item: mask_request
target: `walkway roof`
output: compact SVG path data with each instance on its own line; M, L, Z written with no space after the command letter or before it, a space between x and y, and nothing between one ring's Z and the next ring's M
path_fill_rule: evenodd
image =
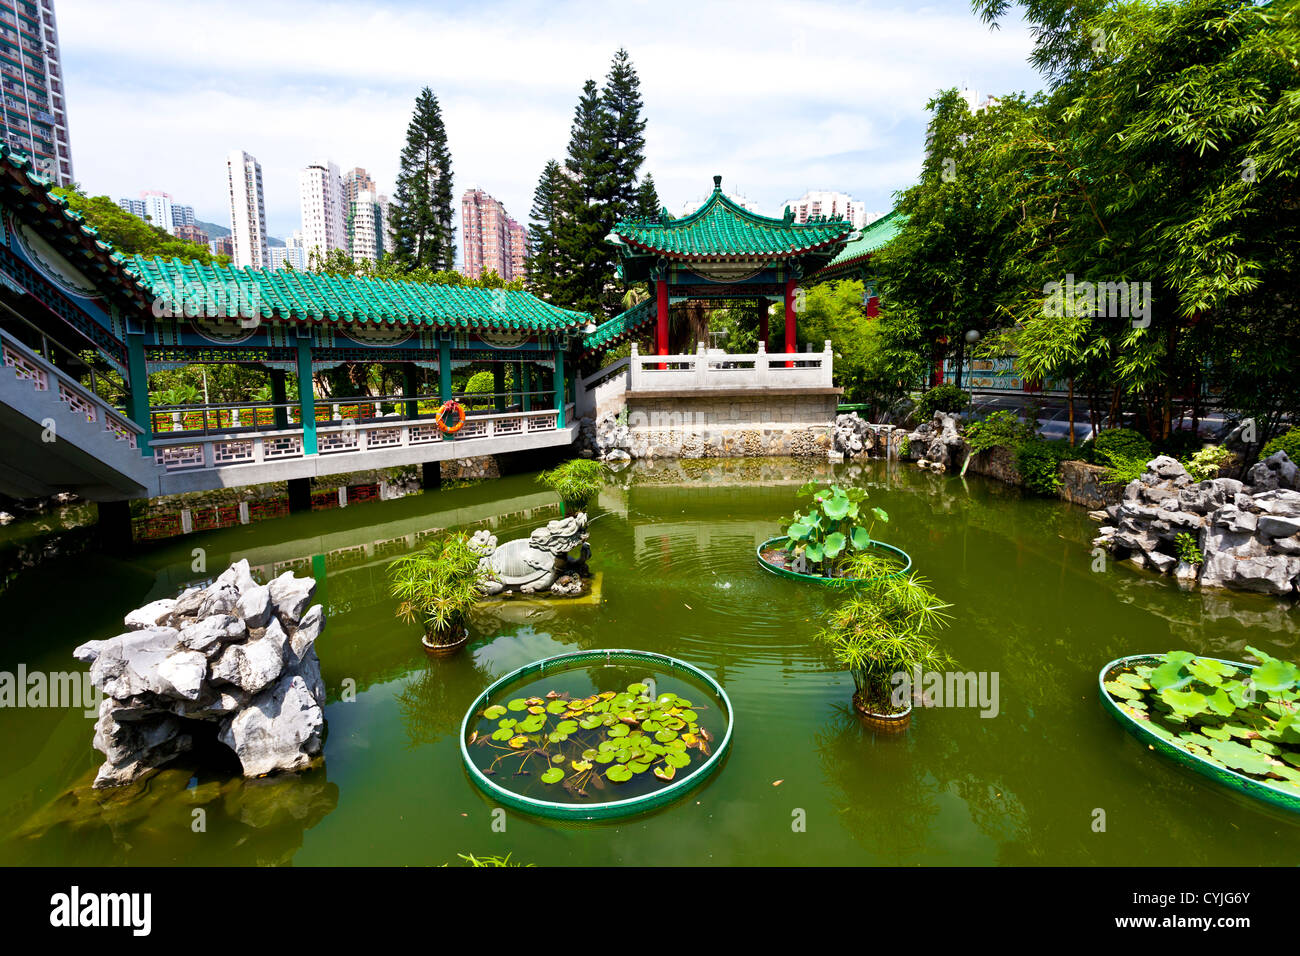
M154 294L165 299L178 314L199 304L219 307L234 283L251 283L253 288L240 291L242 301L253 300L264 318L290 322L433 326L450 329L521 330L540 332L579 331L592 322L590 314L556 307L526 292L356 277L332 276L296 270L267 270L214 265L209 267L191 260L134 257L129 260L130 269Z
M847 242L842 250L816 274L816 279L833 278L840 273L847 275L866 264L872 255L890 242L901 230L908 217L894 210L863 228L859 236Z

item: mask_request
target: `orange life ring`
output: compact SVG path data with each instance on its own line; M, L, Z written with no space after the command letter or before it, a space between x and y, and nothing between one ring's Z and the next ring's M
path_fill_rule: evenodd
M453 435L459 431L464 426L466 418L464 407L454 400L449 400L441 406L436 414L435 422L439 430L444 434ZM451 425L447 425L444 420L445 415L453 411L457 414L456 421Z

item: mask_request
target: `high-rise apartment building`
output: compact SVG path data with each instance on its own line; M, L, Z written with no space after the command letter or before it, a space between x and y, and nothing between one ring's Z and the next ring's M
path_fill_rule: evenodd
M337 164L327 161L312 163L300 171L299 179L302 232L309 259L314 255L325 256L330 250L348 250L347 213L344 205L342 181Z
M172 224L174 230L179 230L184 227L195 227L196 221L193 206L172 203Z
M365 191L376 195L378 191L375 182L364 168L356 167L343 175L342 182L344 210L350 209L352 204L357 201L359 195Z
M527 236L525 228L509 216L501 203L479 188L466 191L462 199L462 273L476 279L486 271L494 271L506 281L524 277L524 260L526 256Z
M117 204L125 211L142 219L146 218L147 212L145 203L143 199L120 198Z
M389 251L387 232L387 199L369 191L361 191L351 205L347 225L350 254L354 260L376 261Z
M188 225L181 224L176 226L174 234L177 238L186 241L205 246L209 244L209 235L196 225L192 224Z
M847 194L831 191L809 191L802 198L785 202L782 208L793 210L795 222L804 223L813 218L838 216L850 222L855 229L862 229L867 223L867 213L864 202L855 201Z
M271 247L270 252L272 269L282 269L289 265L297 271L306 271L308 267L308 260L302 233L295 230L283 247Z
M3 97L4 109L0 111L0 128L6 145L31 157L36 169L62 187L74 183L57 27L53 0L0 0L0 93Z
M172 197L168 193L157 191L146 191L141 193L141 198L145 206L145 217L152 225L174 234L173 211Z
M235 150L228 155L227 160L234 265L238 267L267 268L269 261L261 166L253 156L241 150Z

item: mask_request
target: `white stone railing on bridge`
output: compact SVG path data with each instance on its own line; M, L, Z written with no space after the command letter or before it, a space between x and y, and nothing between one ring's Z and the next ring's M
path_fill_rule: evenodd
M129 448L137 448L137 437L144 431L109 403L11 336L5 335L0 342L0 351L5 366L13 369L17 377L30 383L34 390L54 392L73 413L84 416L87 423L102 425L103 430L116 440L125 442Z
M641 355L633 343L628 368L628 391L633 392L682 392L717 389L828 388L832 386L833 355L830 341L826 341L824 351L799 353L767 353L762 341L756 354L729 354L718 351L707 351L701 342L697 353L682 355Z
M157 436L151 442L157 463L169 472L221 468L238 465L270 463L304 458L303 429L296 428L172 438ZM421 446L446 440L432 418L412 419L393 418L350 423L321 423L316 430L319 455ZM479 454L492 454L492 449L486 439L503 438L557 430L559 413L554 408L530 411L494 414L470 414L463 428L450 440L485 444Z

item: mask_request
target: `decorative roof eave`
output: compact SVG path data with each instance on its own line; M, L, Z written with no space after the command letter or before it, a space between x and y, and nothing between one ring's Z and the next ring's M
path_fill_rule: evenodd
M710 254L690 254L671 251L644 244L630 237L622 237L627 244L636 247L644 254L677 261L693 261L710 262L733 261L740 262L758 259L778 259L812 254L843 243L852 232L849 228L841 235L814 245L778 250L772 250L747 254L726 253Z
M99 230L84 223L84 216L68 207L67 199L52 193L50 180L35 172L30 158L0 143L0 166L10 188L15 189L28 200L24 205L13 208L78 269L91 267L105 279L104 291L129 309L148 309L153 301L150 290L138 281L126 264L126 259L114 250L111 244L99 238Z
M656 317L656 302L652 297L639 303L617 316L607 321L582 338L580 357L586 357L616 346L627 340Z

